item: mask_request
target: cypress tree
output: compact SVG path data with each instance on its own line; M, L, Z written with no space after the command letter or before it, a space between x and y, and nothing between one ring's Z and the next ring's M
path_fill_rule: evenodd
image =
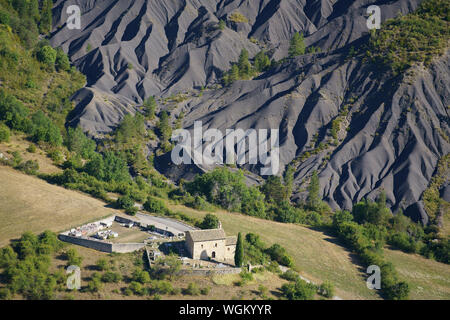
M242 237L240 232L238 235L234 260L235 258L235 263L236 267L241 267L243 263L244 255L244 251Z

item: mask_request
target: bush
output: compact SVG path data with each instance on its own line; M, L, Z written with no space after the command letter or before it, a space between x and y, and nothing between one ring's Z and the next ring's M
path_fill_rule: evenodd
M216 215L211 214L207 214L203 219L202 223L200 224L200 228L203 229L217 229L219 226L219 220Z
M66 251L65 255L68 262L67 264L68 266L72 265L81 266L82 261L83 259L74 248L71 248Z
M137 269L133 272L132 276L132 280L136 282L138 282L142 284L149 283L151 279L150 280L150 276L148 272L141 269Z
M292 270L287 270L287 271L280 275L280 277L286 280L295 282L296 281L300 278L298 273Z
M268 253L271 258L271 259L277 262L282 265L289 267L293 267L293 260L291 256L290 256L286 253L286 249L279 245L280 244L275 244L270 247L270 248L266 249L267 255Z
M35 160L29 160L27 161L19 164L16 168L21 171L29 175L37 175L39 170L39 166L37 161Z
M88 283L87 287L87 291L92 293L99 292L103 287L100 276L97 274L95 272L91 279Z
M300 279L293 283L284 284L281 288L282 293L287 299L292 300L313 300L314 296L316 292L316 287L312 284Z
M30 144L28 148L25 150L30 153L35 153L36 151L37 150L35 145L34 144Z
M50 46L46 45L42 47L41 47L37 53L37 55L36 53L37 60L50 67L53 67L55 64L57 56L57 51Z
M102 258L98 260L96 264L97 269L101 271L105 271L109 269L108 263L106 259Z
M201 289L200 292L202 295L208 295L210 291L210 288L209 287L205 287Z
M332 298L334 295L334 286L331 282L327 281L324 281L318 288L318 294L319 294L327 298Z
M145 293L145 289L143 287L141 283L134 281L130 283L129 288L135 295L143 295Z
M150 196L144 204L143 206L146 211L154 213L166 213L167 211L167 209L163 201Z
M184 291L183 293L186 295L196 296L200 294L200 290L197 285L196 283L190 282L188 286Z
M10 130L5 124L1 123L0 124L0 142L9 142L10 136Z
M121 281L122 280L122 276L120 274L113 272L109 271L109 272L104 273L101 278L102 281L106 283L117 283Z

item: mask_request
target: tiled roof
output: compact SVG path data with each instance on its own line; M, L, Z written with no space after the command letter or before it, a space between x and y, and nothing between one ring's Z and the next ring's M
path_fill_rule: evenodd
M201 230L187 231L186 234L189 234L194 242L206 241L219 240L225 239L226 237L225 233L223 229L211 229L207 230Z
M235 236L230 236L226 238L226 242L225 245L227 246L232 245L236 245L237 241L237 237Z

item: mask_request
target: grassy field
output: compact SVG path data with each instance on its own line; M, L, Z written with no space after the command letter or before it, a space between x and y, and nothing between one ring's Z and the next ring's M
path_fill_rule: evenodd
M337 296L344 299L380 299L377 293L366 288L365 281L366 275L358 263L358 259L334 238L319 231L293 224L283 224L219 210L215 214L219 217L227 234L235 235L239 232L245 233L252 232L259 234L267 245L278 243L285 247L293 257L301 275L317 283L329 280L335 284ZM80 193L49 184L35 177L25 175L8 167L0 166L0 247L6 245L10 239L18 238L25 230L39 233L45 230L61 231L116 213L102 202ZM411 299L450 299L450 266L418 256L386 249L385 254L387 260L393 262L402 278L411 284ZM192 217L200 219L206 214L180 205L169 204L170 209L182 212ZM77 247L81 251L88 256L99 257L102 253ZM266 286L274 289L280 283L269 277ZM238 297L243 293L228 286L225 291ZM213 296L222 297L219 291L215 293L216 289L212 289ZM181 280L180 287L184 286L189 278ZM197 279L212 284L211 280ZM248 296L249 292L243 294Z
M0 165L0 247L7 245L10 239L14 239L18 237L25 231L31 231L37 233L47 230L58 232L99 218L113 214L114 210L105 207L105 203L78 192L68 190L48 183L35 177L29 176L7 167Z
M235 235L239 232L245 234L251 232L259 234L264 242L268 245L278 243L286 248L294 259L296 265L299 269L300 274L316 283L320 283L326 280L333 282L337 288L336 295L344 299L380 299L374 291L367 289L365 282L365 274L355 262L357 258L342 246L338 244L336 239L321 232L312 230L298 225L279 223L255 218L239 214L226 212L219 210L215 214L219 217L228 235ZM182 206L168 204L173 211L181 211L192 217L201 218L207 212L201 212Z
M285 224L263 220L239 214L225 212L219 209L215 214L219 217L227 234L232 234L252 232L258 233L267 244L278 243L285 247L293 257L301 275L315 282L320 283L325 280L329 280L337 286L336 295L344 299L381 299L374 291L367 289L365 282L367 276L358 264L358 259L341 245L336 239L321 232L297 225ZM386 248L385 253L386 260L392 262L396 268L401 279L411 284L411 299L450 299L450 266L418 255L407 254L396 250ZM192 217L200 218L206 214L183 206L168 204L173 211L181 211Z
M428 259L416 254L407 254L397 250L384 249L385 255L387 260L393 263L397 270L401 279L406 280L411 286L410 299L441 299L450 300L450 266L433 260Z
M18 133L16 133L10 136L10 141L6 143L0 143L0 152L4 154L7 158L12 158L11 153L15 151L19 152L24 161L33 160L37 161L39 165L39 172L47 174L58 173L62 171L61 169L54 165L53 165L52 161L46 154L43 150L36 146L36 151L33 153L27 151L27 149L32 143L26 140L25 135Z

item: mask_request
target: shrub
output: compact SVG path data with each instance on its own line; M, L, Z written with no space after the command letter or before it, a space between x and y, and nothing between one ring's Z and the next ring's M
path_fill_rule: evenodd
M106 259L102 258L100 259L96 262L96 266L98 270L103 271L105 271L109 269L108 263Z
M200 224L200 228L203 229L215 229L219 227L219 220L216 215L211 214L207 214L203 219L202 223Z
M202 295L208 295L210 291L210 288L209 287L205 287L201 289L200 292Z
M146 211L156 213L166 213L167 211L167 209L163 201L156 198L150 196L144 204L143 206Z
M36 151L36 146L34 144L30 144L28 148L25 150L30 153L35 153Z
M66 251L65 255L68 262L68 266L73 265L81 266L82 261L83 259L74 248L70 248Z
M5 124L1 123L0 124L0 142L9 142L10 136L10 130Z
M230 15L229 20L236 23L248 23L248 20L244 15L237 11L235 11Z
M130 283L129 288L135 295L143 295L145 293L145 289L143 287L141 283L134 281Z
M327 298L332 298L334 295L334 286L331 282L327 281L324 281L318 288L318 294L319 294Z
M293 283L284 284L281 288L282 293L287 299L292 300L313 300L314 296L316 292L316 287L312 284L300 279Z
M141 269L137 269L133 272L132 277L133 281L138 282L142 284L149 283L150 281L150 276L148 272Z
M184 291L185 296L186 295L189 295L196 296L200 294L200 290L197 285L196 283L191 282L188 286Z
M56 61L57 55L57 53L55 49L54 49L50 46L47 45L40 48L36 55L38 61L39 61L48 66L53 67Z
M286 280L291 281L296 281L300 278L297 272L296 272L292 270L287 270L287 271L280 275L280 277Z
M117 283L121 281L122 280L122 276L119 274L114 272L108 271L102 275L101 280L106 283Z

